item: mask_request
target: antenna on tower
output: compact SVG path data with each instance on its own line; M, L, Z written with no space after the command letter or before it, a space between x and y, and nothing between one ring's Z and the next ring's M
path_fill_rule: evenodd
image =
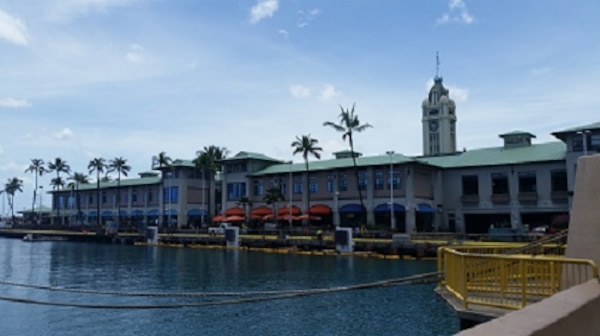
M436 78L439 78L439 66L440 68L439 54L437 50L436 53Z

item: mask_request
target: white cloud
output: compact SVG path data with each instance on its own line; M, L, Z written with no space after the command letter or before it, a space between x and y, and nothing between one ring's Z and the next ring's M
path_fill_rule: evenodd
M289 32L283 29L279 29L281 30L278 30L278 34L279 34L285 37L286 38L288 38L289 33L287 33Z
M260 21L265 18L272 17L278 9L278 0L259 0L258 3L253 6L250 10L250 22L254 24L258 23Z
M311 21L315 20L318 15L321 14L321 10L317 8L307 11L300 11L298 12L299 18L298 28L302 28L308 25Z
M144 47L138 44L131 44L128 52L127 52L125 57L128 62L136 64L138 63L142 63L145 59L144 54Z
M23 99L17 99L9 97L4 98L0 99L0 108L18 108L31 107L31 105L27 100Z
M27 30L24 23L20 19L16 18L1 10L0 11L0 38L4 39L9 42L19 45L23 45L24 46L28 45L27 34Z
M331 84L325 84L323 88L320 93L320 99L323 100L329 100L335 97L340 95L341 93L337 91L337 89Z
M61 0L57 1L48 1L46 14L48 19L61 22L68 21L76 17L86 15L93 12L104 12L113 7L122 7L127 6L140 0Z
M466 102L468 99L469 94L469 90L467 89L457 87L449 86L448 88L450 92L449 94L451 99L459 103Z
M455 23L470 24L474 22L475 18L469 12L463 0L449 0L448 8L449 6L448 12L443 14L441 17L437 19L437 24Z
M69 140L73 138L74 138L75 134L74 133L71 129L67 128L63 128L63 129L57 132L53 133L53 137L58 140Z
M290 86L289 90L292 96L296 97L297 98L304 98L309 97L311 96L311 92L310 88L304 86L299 84L295 84Z

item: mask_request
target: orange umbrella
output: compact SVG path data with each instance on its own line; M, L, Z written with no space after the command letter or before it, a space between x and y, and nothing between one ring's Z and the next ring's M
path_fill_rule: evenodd
M315 216L313 215L309 216L308 214L305 214L295 217L297 220L305 220L310 218L312 220L319 220L323 219L319 216Z
M245 217L236 215L231 215L233 216L229 216L224 219L227 221L242 221L246 218Z
M226 220L226 217L225 217L221 215L216 215L218 216L215 216L211 219L215 222L221 222Z

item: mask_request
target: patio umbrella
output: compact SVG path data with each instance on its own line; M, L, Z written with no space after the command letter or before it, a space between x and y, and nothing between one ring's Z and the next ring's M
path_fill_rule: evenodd
M224 219L227 221L242 221L246 218L245 217L236 215L231 215L233 216L229 216Z
M226 217L225 217L221 215L216 215L218 216L215 216L211 219L215 222L221 222L226 220Z

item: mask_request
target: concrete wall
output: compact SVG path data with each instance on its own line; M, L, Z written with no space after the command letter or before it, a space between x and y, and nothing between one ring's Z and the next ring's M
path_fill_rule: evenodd
M569 226L568 246L566 252L566 257L577 258L590 259L600 266L600 155L594 155L592 156L583 156L578 159L578 167L576 175L574 193Z
M597 315L600 310L600 285L597 280L592 280L584 284L570 288L542 301L475 327L461 332L456 335L465 336L478 336L482 335L491 336L501 335L522 336L544 336L585 335L600 335L600 320Z

